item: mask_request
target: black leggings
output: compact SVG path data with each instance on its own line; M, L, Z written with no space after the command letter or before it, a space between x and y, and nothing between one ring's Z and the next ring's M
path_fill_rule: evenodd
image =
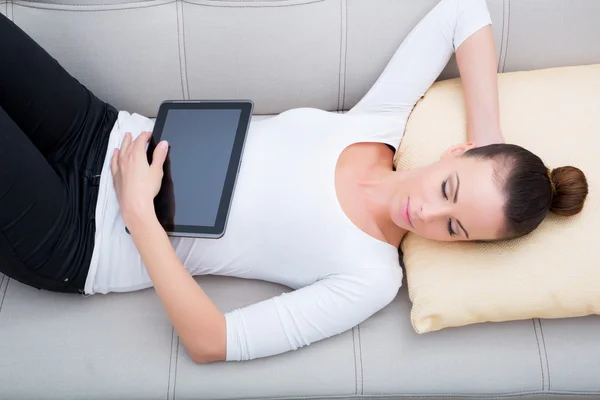
M110 132L117 118L117 111L111 106L101 101L62 68L57 62L18 27L0 13L0 272L23 283L41 289L63 292L83 292L94 244L96 203L101 170L106 153Z

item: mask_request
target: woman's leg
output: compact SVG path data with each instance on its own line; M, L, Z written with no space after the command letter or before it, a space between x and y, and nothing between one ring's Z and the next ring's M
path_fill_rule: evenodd
M76 145L77 141L87 139L80 136L85 133L91 134L95 132L81 131L87 120L95 118L97 113L104 113L103 104L93 94L62 68L58 62L10 20L0 14L0 105L46 158L57 151L62 146L71 147Z
M16 159L0 160L0 174L4 174L0 183L0 196L7 198L0 206L0 236L0 269L7 274L30 285L49 290L73 292L83 291L94 246L95 226L95 213L100 173L106 155L109 135L117 119L117 111L110 105L100 100L70 75L47 53L11 21L0 15L0 104L4 145L0 145L4 153L11 153ZM48 177L47 181L38 181L37 176ZM25 205L25 209L19 209L17 203ZM47 217L34 217L39 212ZM47 200L46 190L53 199ZM22 170L26 172L7 172Z
M67 192L64 183L38 150L1 107L0 110L0 271L14 279L36 287L46 286L49 281L52 286L68 277L59 276L48 262L59 242L65 225L68 221Z
M401 44L374 85L360 101L348 113L380 113L394 115L407 120L414 106L439 76L455 51L472 34L491 23L489 14L485 0L441 0L417 25L409 34Z

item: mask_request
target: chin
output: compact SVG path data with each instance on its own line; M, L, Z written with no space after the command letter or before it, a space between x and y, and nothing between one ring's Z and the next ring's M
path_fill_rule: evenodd
M399 228L409 231L411 230L411 227L406 224L402 216L402 213L400 209L396 209L398 210L393 210L391 214L390 215L392 222Z

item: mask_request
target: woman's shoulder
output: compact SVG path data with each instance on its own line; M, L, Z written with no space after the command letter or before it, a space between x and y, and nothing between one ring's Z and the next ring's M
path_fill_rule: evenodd
M401 266L400 255L398 251L394 246L374 238L363 235L365 238L364 245L357 243L351 248L345 248L345 255L340 259L346 267L339 271L342 275L346 273L364 282L368 282L370 286L386 287L397 288L401 286L403 275L403 270Z
M395 266L387 265L371 265L363 267L347 273L338 275L341 287L346 281L346 289L352 292L355 297L363 299L363 301L369 301L380 308L391 302L396 296L402 285L403 277L403 271L399 264Z
M274 118L288 118L300 116L307 116L320 117L325 118L338 116L338 113L317 108L309 107L300 107L288 109L272 117Z

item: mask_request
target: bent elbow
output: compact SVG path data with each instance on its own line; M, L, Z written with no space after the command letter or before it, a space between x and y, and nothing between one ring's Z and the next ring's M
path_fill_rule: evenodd
M212 360L211 358L206 356L205 354L199 353L193 353L188 351L193 362L197 364L207 364L217 360Z
M205 345L198 345L192 346L184 345L193 362L197 364L205 364L218 361L225 361L226 357L225 349L221 349L216 346L208 345L210 346Z

